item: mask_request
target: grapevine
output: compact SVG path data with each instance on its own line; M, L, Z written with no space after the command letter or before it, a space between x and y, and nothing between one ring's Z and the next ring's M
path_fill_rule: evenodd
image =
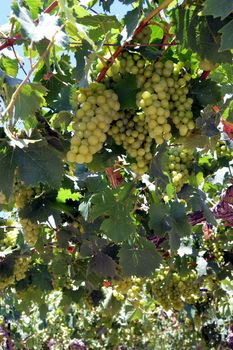
M12 2L8 23L0 27L0 102L1 106L0 153L0 349L81 349L124 350L155 349L232 349L232 304L233 228L232 87L232 4L225 1L220 8L212 0L156 1L120 1L116 13L114 1L80 1L71 0L36 2L25 0Z

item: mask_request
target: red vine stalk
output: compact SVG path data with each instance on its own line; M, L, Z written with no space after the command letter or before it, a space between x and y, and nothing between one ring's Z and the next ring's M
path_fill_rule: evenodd
M20 34L16 34L14 37L6 39L6 41L1 45L0 46L0 51L8 47L12 47L16 41L21 40L23 39L21 35ZM54 0L43 12L44 13L50 13L57 5L58 7L58 0ZM37 19L33 22L38 23L39 19Z
M206 80L208 77L211 71L203 71L203 72L200 77L200 80Z
M159 47L170 46L174 46L178 44L174 42L175 43L166 43L166 38L167 38L166 34L163 38L161 43L159 44L160 43L154 44L141 44L137 43L133 44L124 44L124 47L133 47L137 46L142 47ZM104 44L104 46L119 46L116 44Z
M158 14L163 10L169 6L169 4L174 0L163 0L165 1L161 4L146 17L139 25L135 30L132 37L133 38L139 33L140 33L145 26L149 23L152 18ZM119 55L121 53L125 46L129 44L130 43L126 42L121 46L118 46L116 50L112 56L108 61L108 65L104 67L103 68L99 74L96 79L97 82L101 82L101 80L105 77L106 73L115 60Z

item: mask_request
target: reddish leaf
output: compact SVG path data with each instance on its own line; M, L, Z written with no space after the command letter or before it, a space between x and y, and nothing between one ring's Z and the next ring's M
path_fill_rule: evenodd
M229 121L222 120L223 127L223 131L227 134L230 139L233 139L233 123L227 122Z

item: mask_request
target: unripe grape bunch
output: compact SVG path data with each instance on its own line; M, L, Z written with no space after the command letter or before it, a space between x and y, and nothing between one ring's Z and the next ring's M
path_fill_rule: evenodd
M100 84L93 84L88 88L81 88L72 95L73 104L76 110L75 115L75 119L73 125L74 132L71 141L71 146L69 151L67 154L67 160L70 162L76 162L82 164L91 162L94 154L100 151L107 137L107 133L110 127L111 122L119 118L118 110L120 109L120 105L118 101L118 97L111 89L106 89L104 85Z
M34 246L38 238L39 234L39 225L36 223L34 223L28 219L24 218L23 220L21 217L20 221L20 225L21 223L24 235L24 238L27 242L28 244Z
M176 192L179 192L185 183L187 183L190 175L189 171L189 167L191 163L193 157L191 151L184 148L185 147L179 146L175 146L177 147L170 147L168 151L168 159L169 159L167 168L171 178L173 184L176 189Z
M129 113L122 113L121 118L114 123L110 128L108 134L113 137L117 145L122 145L127 152L129 156L136 160L131 164L131 168L137 175L141 175L147 172L149 168L149 163L153 157L151 149L152 143L152 139L149 135L145 122L145 117L144 113L138 113L138 114L127 112Z

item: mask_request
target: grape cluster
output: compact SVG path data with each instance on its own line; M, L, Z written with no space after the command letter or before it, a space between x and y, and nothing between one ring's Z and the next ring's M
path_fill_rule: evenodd
M142 300L141 293L143 289L144 282L143 279L136 277L133 276L129 278L123 278L120 280L114 280L112 283L113 295L117 300L122 301L126 299L132 304L136 307L140 305L142 305L143 301Z
M152 286L152 291L156 301L166 310L173 308L177 310L182 310L185 302L191 304L195 303L198 299L200 284L197 280L196 272L192 271L186 276L181 276L175 272L171 272L167 269L162 269L153 280Z
M92 161L93 155L101 149L106 139L106 135L109 129L111 122L118 119L119 115L118 111L120 107L117 95L111 90L106 89L104 85L98 84L93 84L88 88L82 88L73 94L73 104L78 106L75 116L75 121L73 125L74 134L71 140L71 146L70 150L67 154L67 160L71 162L76 162L81 164L85 163L89 163Z
M231 158L233 157L233 152L230 151L227 146L225 141L220 140L220 141L217 142L216 146L216 150L217 156L218 158L222 157L226 157L230 159Z
M9 276L0 279L0 290L5 288L24 278L26 273L28 269L29 264L31 259L30 257L19 257L15 262L13 274L12 274Z
M18 182L17 182L14 187L15 191L15 204L16 208L21 209L26 205L26 204L31 202L35 196L40 194L40 189L38 188L28 187L28 188L23 185L22 183Z
M131 168L136 174L141 175L147 172L149 168L149 164L153 156L151 148L152 144L152 139L149 135L146 127L145 120L145 116L142 112L137 114L128 112L129 113L122 113L121 118L114 123L110 128L108 133L113 137L117 145L122 145L127 152L129 156L135 159L135 162L131 164Z
M117 66L120 62L120 66L119 73L121 73L123 75L127 73L135 75L139 75L143 74L145 68L146 62L144 58L140 55L136 53L133 54L128 52L129 51L124 51L117 61L118 61Z
M147 44L149 43L152 31L150 27L148 26L144 26L146 27L143 27L141 31L135 35L132 41L131 41L132 43Z
M191 76L184 71L179 75L174 74L174 65L172 61L169 60L164 63L158 61L155 63L148 64L144 70L142 75L138 77L138 85L141 89L137 96L137 104L144 112L146 116L146 121L150 132L150 136L155 139L156 143L160 144L171 139L172 135L172 125L174 125L181 136L186 136L189 131L190 130L194 129L195 125L193 121L193 114L191 110L192 106L193 100L187 96L189 92L187 85L191 78Z
M16 245L16 241L18 236L18 229L15 228L15 229L9 231L4 234L4 238L0 241L1 245L0 251L2 248L3 250L7 247L11 247Z
M170 147L168 151L169 162L168 163L168 170L171 176L172 182L173 183L175 187L177 192L179 192L185 183L187 183L189 178L189 171L188 169L191 163L192 159L192 154L190 150L188 150L181 146L176 146L178 147Z
M39 232L39 225L36 223L31 222L30 220L25 218L25 219L20 218L20 223L22 226L24 237L28 244L32 245L36 245L35 244L38 238Z
M224 249L223 244L220 238L219 238L212 236L211 238L207 240L203 239L201 245L204 251L205 249L206 251L206 252L204 256L207 260L214 260L221 264L222 263L224 262Z

